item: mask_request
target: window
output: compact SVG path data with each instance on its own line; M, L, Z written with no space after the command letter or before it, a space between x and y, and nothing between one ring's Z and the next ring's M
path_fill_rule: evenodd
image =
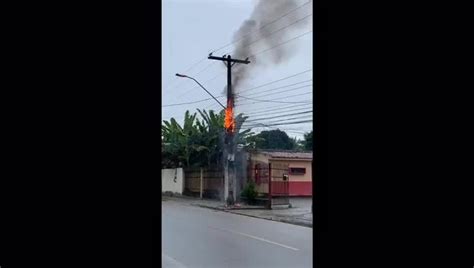
M306 172L306 168L290 168L289 173L292 175L304 175Z

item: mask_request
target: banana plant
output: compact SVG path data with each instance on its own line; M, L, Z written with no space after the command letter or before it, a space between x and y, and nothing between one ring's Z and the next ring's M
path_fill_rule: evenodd
M192 114L188 111L185 112L184 121L182 127L173 117L169 121L164 120L162 126L162 144L164 144L164 149L162 150L163 160L166 165L177 167L182 163L184 167L197 166L205 166L220 165L223 151L224 135L224 121L225 115L224 110L217 113L212 110L209 111L197 109L201 118L198 118L196 113ZM248 117L239 114L236 118L236 130L234 138L237 144L243 144L245 147L252 143L252 137L255 137L249 128L242 131L242 125Z

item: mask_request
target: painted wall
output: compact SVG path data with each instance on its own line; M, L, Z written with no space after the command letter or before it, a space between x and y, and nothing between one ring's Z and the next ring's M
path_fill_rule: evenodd
M289 178L289 192L290 196L312 196L312 162L308 161L296 160L272 160L272 158L269 162L282 165L287 163L289 168L305 168L307 172L303 175L295 175L288 172ZM272 182L272 188L276 189L283 186L280 186L281 182Z
M182 168L177 168L179 169L162 169L161 171L162 187L162 192L166 192L169 191L174 193L183 194L184 188L184 173Z
M251 169L255 167L255 164L259 163L263 166L268 166L268 163L271 162L273 166L283 166L288 165L288 168L305 168L307 172L303 175L288 174L290 172L282 172L289 175L289 192L290 196L312 196L312 162L307 160L291 159L272 159L267 155L259 153L255 154L255 153L251 155L251 160L248 172L249 172L249 178L255 181L254 170ZM257 186L257 191L261 193L268 193L268 182L264 182ZM275 190L280 189L284 189L283 182L276 180L272 181L272 188ZM281 176L282 171L273 170L272 172L274 177L278 177Z

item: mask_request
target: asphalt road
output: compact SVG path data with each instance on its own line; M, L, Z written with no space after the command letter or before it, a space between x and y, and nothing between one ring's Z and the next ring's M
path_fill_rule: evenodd
M162 206L162 261L163 267L217 267L222 268L259 267L312 267L312 228L254 218L196 207L171 201L163 201Z

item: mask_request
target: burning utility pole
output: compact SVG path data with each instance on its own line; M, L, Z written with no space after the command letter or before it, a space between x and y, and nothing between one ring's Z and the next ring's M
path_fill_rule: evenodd
M225 110L225 121L224 125L225 129L224 166L224 200L231 204L236 200L236 175L234 163L235 157L235 151L234 136L235 132L234 107L234 96L232 88L232 83L231 68L236 63L242 63L247 64L251 62L247 59L244 60L232 59L230 55L219 57L212 56L212 52L207 59L223 61L226 65L227 69L227 107Z

